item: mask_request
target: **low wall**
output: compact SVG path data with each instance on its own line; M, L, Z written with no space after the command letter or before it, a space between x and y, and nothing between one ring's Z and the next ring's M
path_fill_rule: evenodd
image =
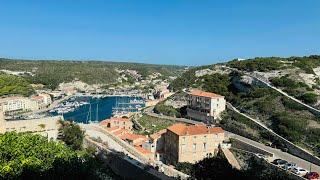
M203 122L214 122L214 118L210 116L207 116L206 113L202 113L191 109L187 108L187 116L193 119L199 120Z
M273 153L267 151L259 148L255 146L249 144L245 142L238 139L230 138L232 145L233 149L234 148L245 150L250 152L257 153L273 157Z
M162 179L150 173L149 173L145 170L144 170L140 167L138 165L134 164L134 160L130 160L123 157L119 154L114 152L109 151L99 146L95 143L93 143L93 141L86 138L85 140L85 144L97 147L99 151L98 157L110 167L114 173L124 179L144 179L157 180Z

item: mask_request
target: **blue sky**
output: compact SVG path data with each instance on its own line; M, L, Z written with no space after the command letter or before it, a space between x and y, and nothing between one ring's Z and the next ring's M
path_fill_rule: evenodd
M52 1L40 0L36 1L0 0L0 57L39 59L58 59L130 61L147 63L166 64L178 64L195 65L210 64L237 58L247 58L259 56L300 56L314 54L320 54L320 0L223 0L217 1L191 0L116 0L112 1L104 0L76 0Z

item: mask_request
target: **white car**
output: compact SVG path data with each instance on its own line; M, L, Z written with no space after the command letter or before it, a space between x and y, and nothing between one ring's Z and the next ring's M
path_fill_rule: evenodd
M300 167L296 167L292 169L292 172L298 175L303 176L307 174L308 172L308 171Z
M287 163L284 165L284 169L289 171L292 170L292 169L297 167L298 166L294 163L292 162L288 162L290 163Z
M258 158L266 160L269 158L267 156L259 153L258 153L256 154L255 154Z

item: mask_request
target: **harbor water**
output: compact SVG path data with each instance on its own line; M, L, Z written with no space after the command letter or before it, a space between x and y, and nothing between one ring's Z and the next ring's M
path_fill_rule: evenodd
M80 123L84 123L86 124L92 122L99 122L103 120L111 117L115 114L120 114L130 112L136 112L140 108L145 106L143 99L139 97L135 97L121 96L97 98L91 97L85 96L87 97L74 97L63 103L85 102L82 106L76 107L71 111L59 113L56 111L50 114L55 115L62 114L65 120L74 121Z

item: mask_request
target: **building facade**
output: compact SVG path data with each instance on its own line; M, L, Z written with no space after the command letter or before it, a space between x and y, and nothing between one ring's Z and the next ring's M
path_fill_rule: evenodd
M167 128L167 132L164 135L164 158L166 163L171 164L175 164L179 162L185 162L194 163L204 158L210 154L215 155L218 151L219 145L224 141L225 137L224 130L219 127L212 127L204 125L193 125L179 124L175 124Z
M11 97L1 98L0 101L0 103L3 107L3 112L6 114L12 114L22 112L37 110L38 108L37 102L32 100L25 97L17 96L13 96Z
M133 126L133 122L130 119L126 118L120 118L112 117L112 118L101 121L100 124L101 126L109 128L114 128L125 129L129 131L131 131Z
M206 92L199 90L193 89L188 93L187 102L187 116L194 119L199 120L206 122L211 122L216 119L220 117L221 112L225 111L226 106L226 102L225 97L214 93Z

